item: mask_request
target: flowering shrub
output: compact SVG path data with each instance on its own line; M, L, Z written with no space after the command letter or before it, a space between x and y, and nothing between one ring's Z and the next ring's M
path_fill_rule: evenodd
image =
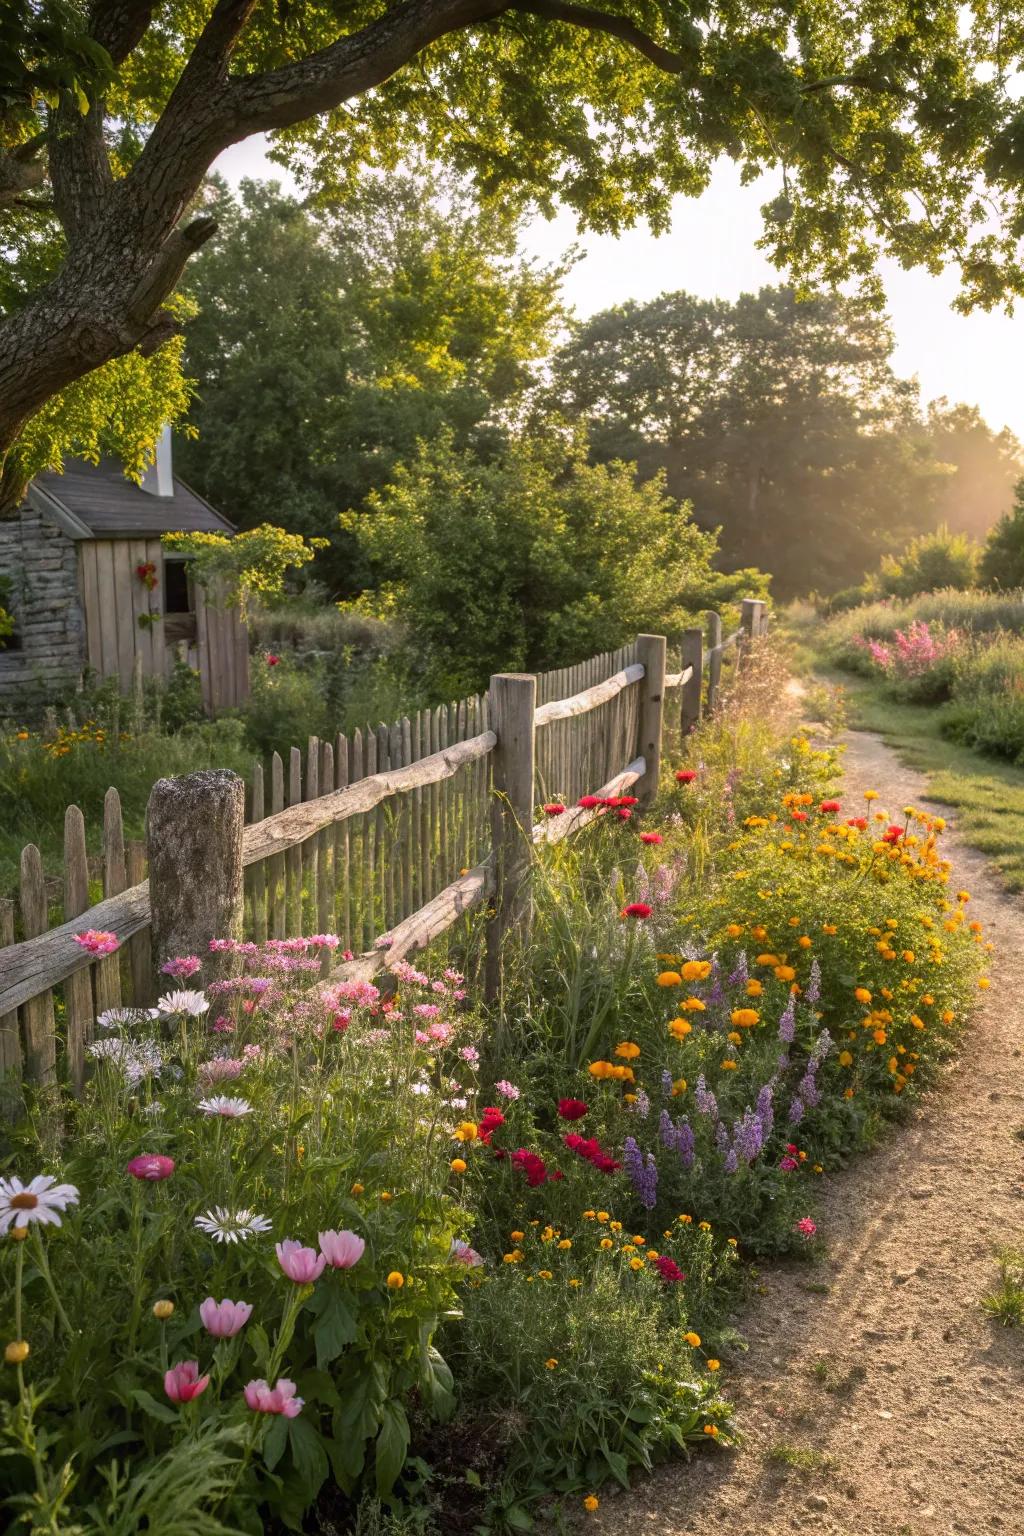
M966 644L966 638L962 631L914 618L905 630L896 628L891 642L857 635L851 640L854 648L862 651L896 688L900 696L923 701L938 700L949 696L953 684L954 663Z

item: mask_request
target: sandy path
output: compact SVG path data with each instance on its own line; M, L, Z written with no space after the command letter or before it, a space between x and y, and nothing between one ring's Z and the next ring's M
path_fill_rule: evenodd
M757 1296L738 1322L750 1348L722 1369L747 1439L742 1451L699 1456L689 1467L667 1466L626 1495L607 1495L586 1528L601 1535L650 1528L665 1536L771 1536L796 1530L838 1536L977 1536L989 1531L1024 1536L1024 1336L991 1324L977 1304L996 1281L993 1247L1024 1239L1024 1144L1014 1134L1024 1123L1021 1022L1024 993L1023 902L1002 892L982 857L960 844L954 832L946 834L959 881L972 891L971 915L980 919L998 948L990 967L992 989L941 1084L915 1108L912 1121L822 1190L822 1228L830 1246L824 1265L782 1264L764 1268ZM868 787L879 790L882 806L924 801L924 782L875 737L849 733L844 791L851 804ZM782 1466L770 1453L781 1444L812 1454L810 1467Z

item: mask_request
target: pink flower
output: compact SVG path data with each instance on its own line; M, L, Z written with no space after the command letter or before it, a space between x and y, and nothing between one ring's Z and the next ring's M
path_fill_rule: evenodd
M811 1217L805 1217L798 1220L794 1226L794 1231L798 1232L804 1236L808 1240L816 1234L817 1230L816 1224Z
M344 1009L333 1015L332 1021L332 1028L334 1032L343 1033L348 1030L351 1020L351 1009Z
M640 841L645 844L650 845L659 845L663 843L663 838L661 834L656 832L644 832L640 834Z
M99 956L111 954L119 948L119 940L113 932L92 929L73 935L74 941L92 954Z
M158 1154L142 1154L131 1160L126 1167L126 1171L136 1179L151 1181L161 1181L170 1177L175 1170L175 1161L169 1157Z
M197 973L201 969L202 961L194 955L174 957L168 960L161 967L161 973L169 975L179 980L185 980Z
M587 809L595 809L603 805L603 803L600 797L593 795L585 795L579 798L577 803L580 808Z
M271 667L278 665L281 659L280 656L269 652L266 656L266 664Z
M177 1404L183 1404L191 1401L205 1391L210 1379L209 1375L199 1376L198 1361L182 1361L165 1371L164 1386L166 1394L171 1401Z
M212 1297L208 1297L200 1305L199 1311L201 1320L208 1333L215 1338L230 1338L238 1334L248 1321L253 1309L253 1305L241 1301L235 1302L225 1298L219 1303Z
M321 1275L327 1261L325 1254L318 1255L314 1249L304 1246L297 1240L288 1239L276 1244L276 1252L281 1269L287 1277L297 1284L311 1284Z
M319 1233L319 1241L321 1252L328 1264L337 1269L347 1269L352 1267L360 1260L365 1250L365 1242L361 1237L349 1230L336 1231L330 1230Z
M288 1418L296 1418L304 1407L304 1399L295 1396L296 1390L295 1383L284 1378L279 1378L274 1388L270 1388L265 1380L255 1379L246 1384L243 1390L246 1404L252 1411L257 1412L282 1415Z

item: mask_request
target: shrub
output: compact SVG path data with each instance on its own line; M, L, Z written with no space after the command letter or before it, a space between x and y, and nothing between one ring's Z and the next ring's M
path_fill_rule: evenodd
M1010 512L1003 516L989 532L979 564L979 579L987 585L1003 590L1024 587L1024 479L1016 484L1014 504Z
M979 554L978 547L965 534L952 532L944 525L932 533L922 535L911 541L900 555L883 557L876 585L882 595L906 598L943 589L963 590L972 587L976 580Z
M956 656L963 650L964 636L957 630L944 630L939 624L932 627L925 621L913 619L906 630L896 630L891 643L869 640L854 640L853 645L863 649L876 669L883 673L899 697L919 702L936 702L948 697L952 689Z

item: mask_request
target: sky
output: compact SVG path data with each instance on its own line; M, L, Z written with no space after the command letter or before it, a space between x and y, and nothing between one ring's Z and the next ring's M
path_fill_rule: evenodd
M677 198L670 233L655 239L644 226L617 237L577 233L573 217L566 212L550 222L538 217L524 233L525 253L546 260L554 260L575 242L586 252L566 279L563 293L580 318L629 299L645 300L681 288L702 297L730 299L784 279L755 246L761 231L760 207L777 190L768 182L742 188L737 167L724 160L716 169L709 188L700 199ZM951 308L958 282L953 270L937 277L920 270L904 271L890 261L881 267L896 344L893 365L901 377L917 376L925 402L944 394L952 401L976 405L993 428L1010 427L1024 442L1024 385L1021 361L1024 350L1024 311L1012 318L1001 312L960 315ZM215 166L234 185L243 177L272 178L294 188L286 173L265 158L265 142L259 136L228 149Z

